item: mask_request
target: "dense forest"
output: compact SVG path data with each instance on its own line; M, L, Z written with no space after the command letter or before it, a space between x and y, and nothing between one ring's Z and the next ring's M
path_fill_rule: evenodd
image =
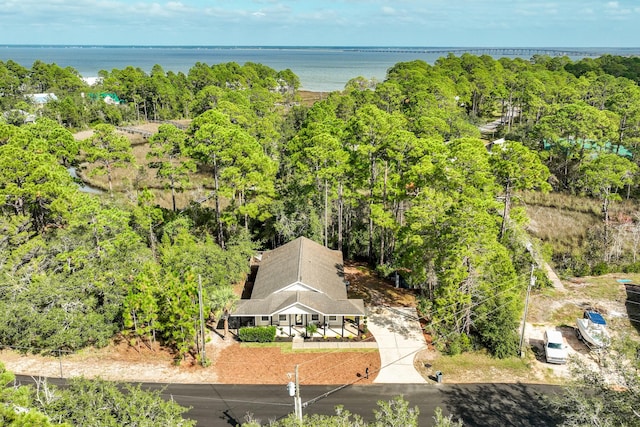
M16 385L16 377L0 363L0 425L7 427L27 427L116 426L133 425L144 427L166 426L171 427L192 427L197 423L183 416L189 410L179 405L173 400L165 401L160 392L143 389L140 385L118 384L99 379L73 378L65 387L58 387L41 378L35 380L34 386Z
M499 358L514 355L518 349L517 329L534 254L544 253L568 271L638 270L639 214L615 210L615 202L624 199L632 206L637 195L637 152L640 146L640 72L637 59L608 56L574 62L567 58L500 59L466 54L440 58L433 66L421 61L395 64L379 84L357 76L340 91L310 105L300 104L298 79L290 70L278 71L259 64L195 64L187 74L166 72L158 65L149 74L134 67L102 72L97 86L87 86L75 70L37 61L29 70L12 61L0 62L0 197L0 343L29 351L77 350L87 346L103 346L118 333L136 346L163 344L174 348L178 360L196 351L198 283L202 284L209 320L215 324L237 301L231 285L245 279L254 250L273 248L302 235L344 252L346 258L366 261L383 276L399 272L404 282L420 291L420 309L437 344L452 353L483 346ZM585 196L599 205L599 220L583 244L566 252L554 251L528 235L522 194L540 191ZM130 139L114 127L152 121L163 122L146 143L145 161L136 160ZM103 195L81 193L68 168L87 169L92 176L102 175L108 184ZM140 177L150 175L171 197L172 203L161 205ZM497 129L483 136L478 125L500 119ZM33 93L54 93L46 104L35 103ZM76 141L73 132L92 127L91 137ZM115 94L122 104L103 102L103 94Z

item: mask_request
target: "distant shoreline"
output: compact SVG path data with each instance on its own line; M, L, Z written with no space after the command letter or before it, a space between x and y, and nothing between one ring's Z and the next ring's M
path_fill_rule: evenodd
M529 59L535 54L564 55L575 61L589 56L607 54L625 56L640 54L640 48L543 48L437 47L345 46L176 46L68 45L0 44L0 61L12 60L27 68L37 60L47 63L55 63L62 67L72 67L83 77L96 77L101 70L123 69L130 65L149 73L155 65L160 65L165 72L186 73L197 63L210 65L233 62L242 65L248 62L263 64L277 71L289 69L299 77L301 90L316 92L341 91L350 80L359 77L384 81L389 69L399 63L419 60L431 64L450 53L459 56L466 52L476 55L486 54L497 59L503 57Z

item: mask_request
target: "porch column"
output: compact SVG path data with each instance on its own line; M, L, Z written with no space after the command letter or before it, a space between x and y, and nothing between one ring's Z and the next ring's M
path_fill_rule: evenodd
M344 316L341 316L342 321L341 324L342 331L341 336L342 337L344 338L345 335L344 334L345 319Z
M291 314L288 315L289 325L290 330L289 334L290 336L294 335L292 333L292 329Z

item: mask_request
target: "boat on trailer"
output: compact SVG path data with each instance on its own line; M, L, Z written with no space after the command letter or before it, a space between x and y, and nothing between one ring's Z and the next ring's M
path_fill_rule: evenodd
M583 318L576 320L577 327L576 331L578 338L582 340L589 348L603 348L608 346L610 342L610 337L606 322L602 315L600 313L593 311L585 311Z

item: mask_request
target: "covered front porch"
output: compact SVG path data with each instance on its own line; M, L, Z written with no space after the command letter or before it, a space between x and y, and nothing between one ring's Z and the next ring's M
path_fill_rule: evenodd
M366 317L358 315L353 316L333 315L325 315L318 313L312 313L305 312L299 313L276 314L267 316L236 316L229 319L229 326L237 334L240 328L246 326L276 326L276 337L281 338L291 338L295 337L312 338L355 338L359 336L361 322Z
M276 336L284 338L292 337L315 338L354 338L359 336L359 319L354 320L349 318L344 318L338 323L318 323L314 322L307 325L294 325L290 324L285 326L277 326Z

